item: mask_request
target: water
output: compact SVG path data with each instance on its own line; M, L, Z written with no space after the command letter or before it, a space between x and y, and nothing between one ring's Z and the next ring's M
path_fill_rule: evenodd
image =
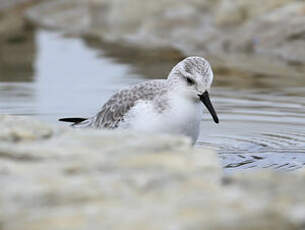
M230 171L240 169L249 169L258 167L291 170L301 168L305 166L305 131L304 127L305 115L304 111L305 105L304 96L305 88L292 88L278 89L234 90L226 88L216 88L214 100L217 101L218 111L223 122L217 127L206 120L202 122L200 144L217 146L226 171ZM296 92L300 96L295 96Z
M0 114L26 115L32 116L48 122L57 123L57 118L69 116L89 116L95 114L107 99L119 88L150 78L156 78L165 77L169 71L182 57L178 52L170 50L160 50L153 52L148 52L144 50L136 50L122 45L99 42L93 39L67 38L58 33L41 30L29 30L22 37L1 41L0 46ZM254 76L239 74L228 74L216 71L214 84L212 92L212 98L220 119L220 124L214 124L208 112L203 115L204 119L201 124L201 133L197 146L204 145L217 150L226 172L259 168L272 168L278 170L292 170L305 167L305 78L292 79L288 76L280 78L276 76Z

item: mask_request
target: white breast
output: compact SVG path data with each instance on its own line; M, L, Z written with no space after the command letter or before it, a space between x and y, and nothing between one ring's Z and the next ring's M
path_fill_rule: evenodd
M184 135L188 136L192 138L192 142L195 143L197 139L199 134L200 114L200 107L199 103L178 95L171 95L170 100L167 100L167 106L164 111L161 112L157 111L156 106L153 101L141 101L136 104L128 113L125 117L125 121L121 124L120 123L120 128L126 128L145 132L156 133L166 133L180 135Z

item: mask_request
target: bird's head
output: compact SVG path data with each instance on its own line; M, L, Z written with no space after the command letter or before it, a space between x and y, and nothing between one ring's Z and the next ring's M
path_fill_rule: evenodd
M208 61L201 57L188 57L183 60L176 65L171 71L168 77L168 81L178 90L195 100L203 102L211 114L215 122L218 123L218 118L216 113L210 101L208 92L211 86L213 79L213 72L210 65Z

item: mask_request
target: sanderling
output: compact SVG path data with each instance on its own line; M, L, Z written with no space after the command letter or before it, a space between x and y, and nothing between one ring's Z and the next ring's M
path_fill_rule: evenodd
M208 92L213 80L213 73L210 64L203 57L188 57L177 64L171 71L166 80L156 80L146 81L121 90L109 99L95 116L88 118L63 118L59 121L73 122L72 126L77 127L87 127L113 129L117 128L130 129L146 132L160 133L179 134L190 136L194 145L199 135L200 114L200 101L205 105L217 124L219 121L217 115L210 101Z

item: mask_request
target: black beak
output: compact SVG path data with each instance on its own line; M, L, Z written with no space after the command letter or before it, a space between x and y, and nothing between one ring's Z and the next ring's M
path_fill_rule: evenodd
M215 109L214 109L212 104L209 98L209 95L207 91L206 90L203 94L199 95L200 99L200 100L206 107L212 116L215 123L219 123L219 120L216 113Z

